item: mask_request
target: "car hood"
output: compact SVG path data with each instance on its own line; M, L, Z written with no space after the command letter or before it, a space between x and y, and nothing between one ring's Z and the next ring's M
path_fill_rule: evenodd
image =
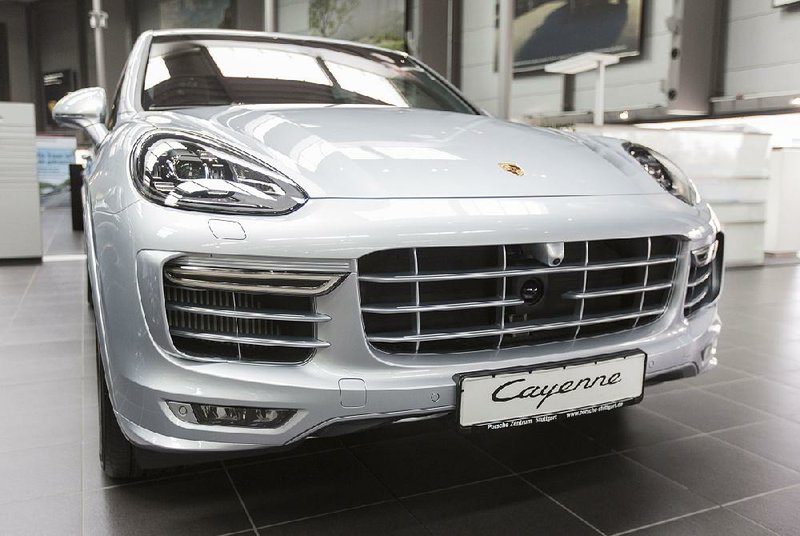
M367 106L323 106L283 108L241 105L225 107L209 107L146 113L143 119L158 126L203 133L239 148L280 170L297 183L313 198L412 198L589 196L664 193L631 158L626 157L614 140L584 137L502 121L486 116L417 109ZM507 170L523 170L521 176Z

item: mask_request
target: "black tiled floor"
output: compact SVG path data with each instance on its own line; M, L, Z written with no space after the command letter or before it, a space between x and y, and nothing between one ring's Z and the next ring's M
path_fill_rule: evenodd
M230 474L257 527L381 502L391 498L390 492L365 468L355 458L349 451L341 449L312 455L285 458L229 468Z
M718 508L655 526L636 532L637 536L667 536L671 535L692 536L768 536L772 534L770 531L735 513L723 508Z
M795 536L800 535L800 507L800 488L796 487L791 489L780 491L755 498L732 505L729 508L771 530L783 536Z
M557 423L550 423L541 426L484 433L474 433L469 439L499 461L514 471L521 472L598 456L610 453L610 450L597 442L591 440L572 429Z
M543 534L555 536L576 536L597 534L594 530L541 493L535 490L517 477L507 477L414 497L403 501L410 511L434 534L484 535L502 532L509 534Z
M225 472L220 470L176 477L133 485L122 486L85 493L83 510L85 532L89 534L138 535L213 535L244 530L252 527Z
M616 455L576 463L560 467L527 473L523 476L538 488L605 533L610 534L631 529L677 516L692 513L710 507L713 503L689 491L677 484L621 456Z
M800 390L763 378L753 378L725 384L709 386L708 390L731 400L777 415L790 415L800 413Z
M696 430L670 420L640 407L632 406L613 412L579 418L572 421L567 421L567 426L573 427L601 444L616 450L622 450L654 444L697 434Z
M0 535L59 534L311 534L611 534L621 531L658 535L800 535L800 317L800 266L729 271L720 310L724 325L718 356L722 366L700 377L648 387L643 405L563 423L483 434L459 435L450 418L379 428L349 436L309 441L296 450L158 473L139 483L123 483L103 477L98 463L93 318L84 302L85 268L81 260L52 259L39 265L0 265L0 407L4 408L0 433ZM81 235L70 232L65 208L45 211L45 241L48 255L82 253Z
M424 527L400 504L393 501L352 509L338 513L325 515L259 529L259 533L264 536L277 535L295 535L299 536L314 535L334 535L349 536L355 534L369 534L399 536L411 536L428 534Z
M713 434L714 436L800 472L800 424L785 420L773 420L766 422L742 427Z
M768 419L770 415L699 389L691 389L656 395L645 399L641 405L646 408L680 423L704 432L709 432L746 424L762 421Z
M694 492L721 504L773 490L800 483L800 473L777 464L711 437L704 436L646 447L630 452L628 456L687 487Z
M351 449L355 456L397 496L401 497L423 492L464 484L508 474L507 470L455 432L439 432L406 438L402 438L389 442L380 442L355 447Z

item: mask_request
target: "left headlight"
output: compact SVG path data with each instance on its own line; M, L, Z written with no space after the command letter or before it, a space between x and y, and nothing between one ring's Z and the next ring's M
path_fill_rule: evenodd
M623 144L623 149L641 165L649 175L655 179L661 187L674 196L688 204L693 206L700 202L700 196L693 182L669 159L656 151L638 144L627 142Z
M276 170L236 150L208 140L179 133L157 133L144 138L134 152L133 167L133 179L140 192L151 201L168 207L217 213L240 214L279 215L290 213L306 203L307 196L301 188Z

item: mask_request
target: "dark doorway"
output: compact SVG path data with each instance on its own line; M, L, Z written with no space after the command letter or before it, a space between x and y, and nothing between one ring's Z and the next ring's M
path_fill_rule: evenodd
M0 101L10 101L10 88L9 83L10 79L9 58L9 47L7 29L5 24L0 24Z

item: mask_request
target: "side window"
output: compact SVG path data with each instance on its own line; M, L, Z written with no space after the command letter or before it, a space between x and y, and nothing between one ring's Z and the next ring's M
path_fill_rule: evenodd
M117 122L117 116L122 87L125 77L125 71L123 71L123 74L118 82L112 104L108 112L108 116L106 121L106 125L109 130L113 130L113 129Z

